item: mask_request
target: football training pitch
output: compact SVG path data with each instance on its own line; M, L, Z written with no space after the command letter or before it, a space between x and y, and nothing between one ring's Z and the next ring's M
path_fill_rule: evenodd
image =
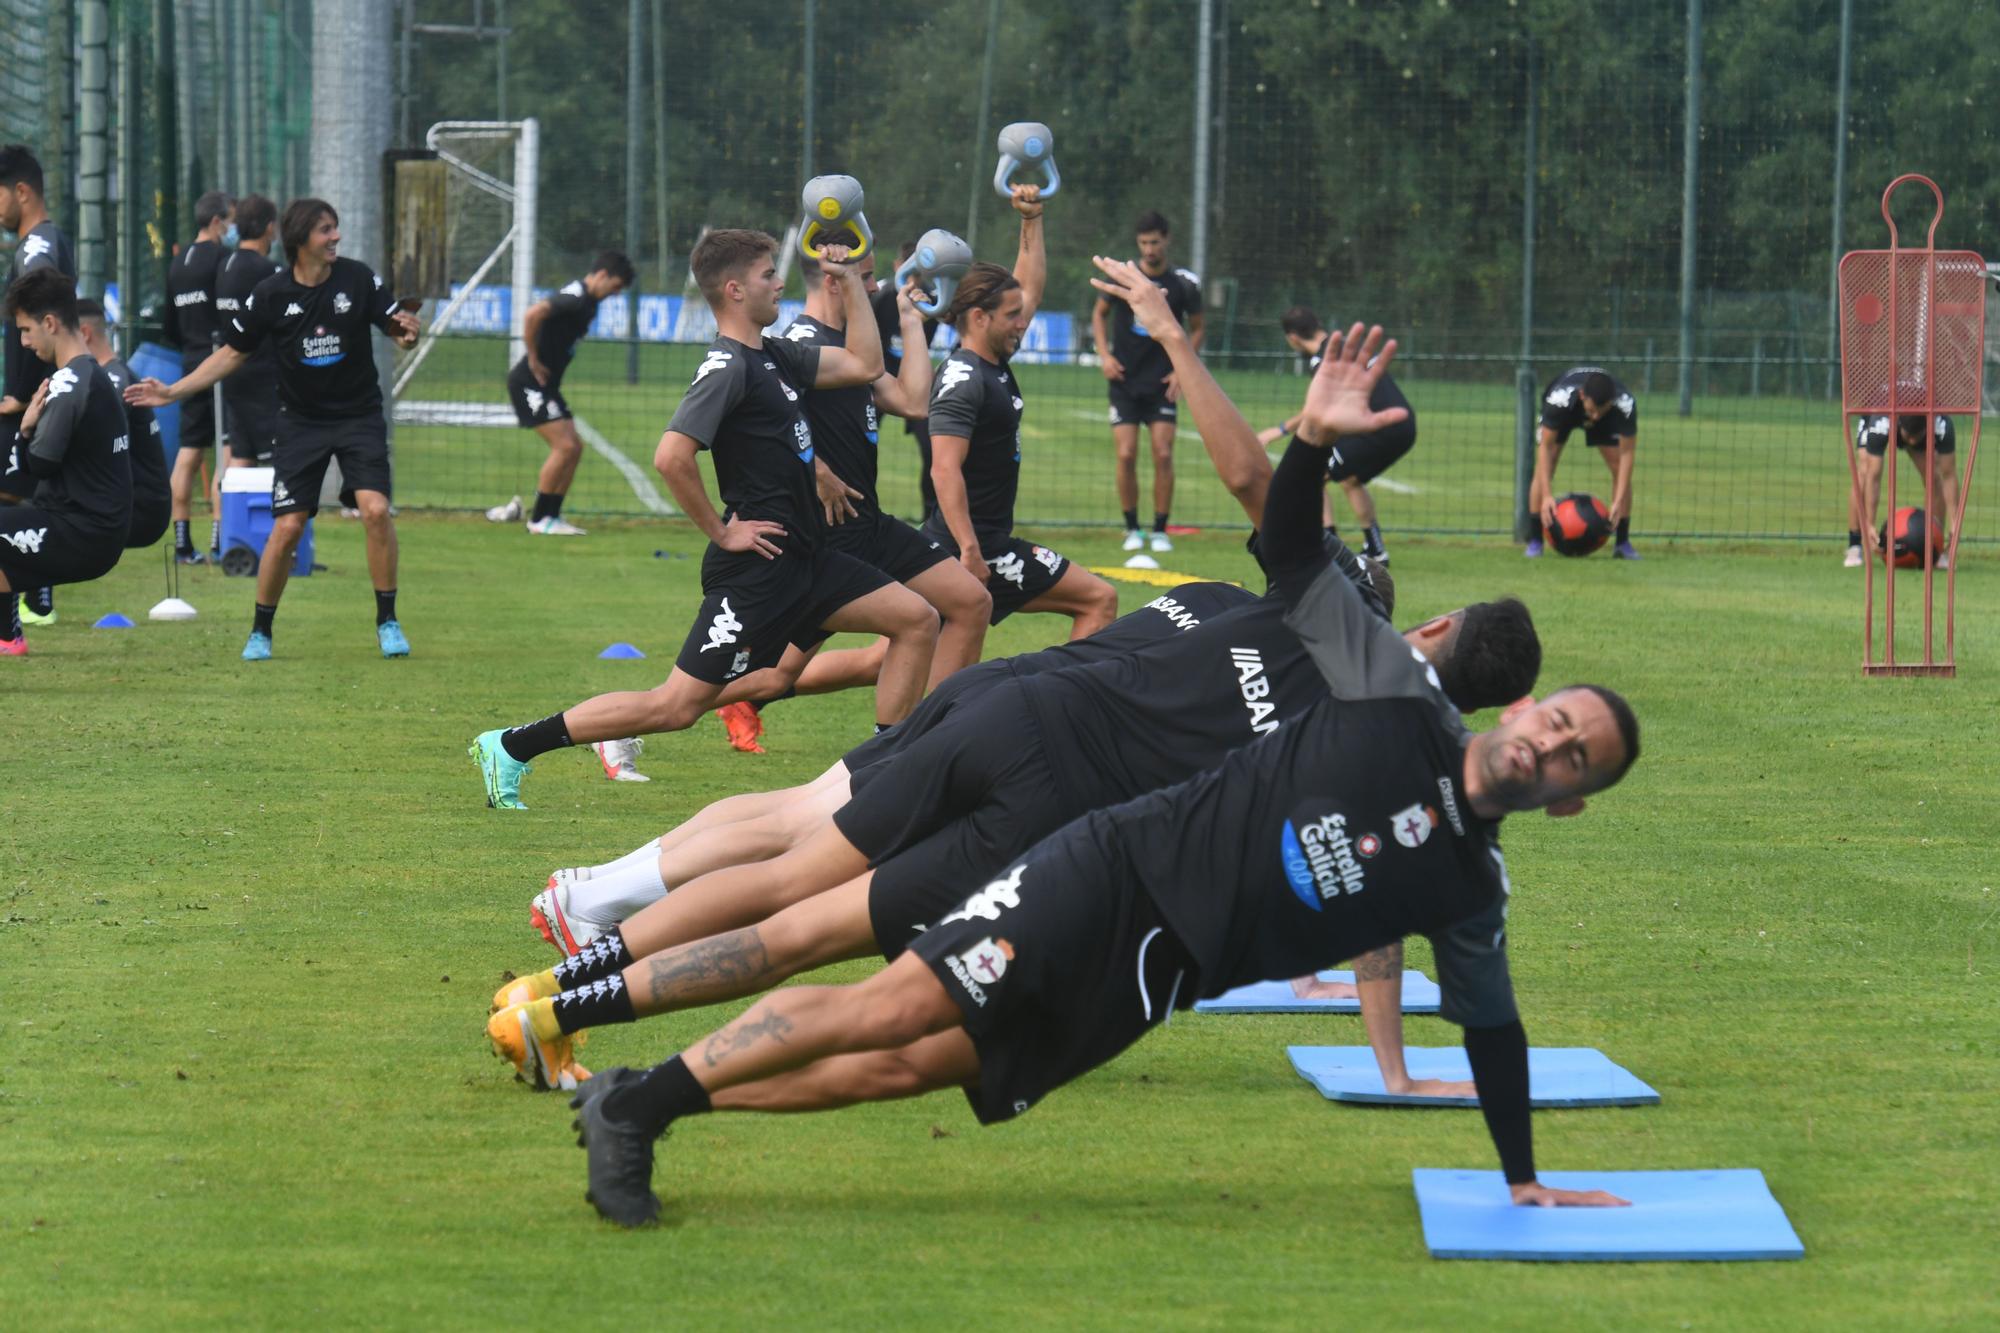
M762 758L729 751L715 720L648 745L648 785L606 783L585 749L538 759L519 814L488 811L464 747L476 732L664 676L698 601L699 536L684 522L596 522L588 539L546 542L474 519L405 514L401 612L416 652L398 663L377 656L359 525L323 514L316 529L326 572L290 587L269 664L240 664L251 584L189 570L193 624L146 624L162 585L157 551L133 553L107 580L58 593L61 619L0 673L8 714L0 811L10 853L0 885L0 1311L35 1327L600 1325L635 1319L670 1327L1270 1326L1772 1328L1992 1325L2000 1000L2000 594L1984 551L1969 549L1960 583L1959 680L1864 680L1859 673L1859 571L1840 569L1837 548L1644 542L1644 562L1524 560L1505 543L1398 538L1385 495L1402 623L1511 590L1530 603L1547 649L1542 686L1597 679L1628 694L1646 728L1644 761L1579 820L1509 819L1513 965L1526 1028L1536 1046L1597 1046L1662 1092L1659 1107L1537 1113L1542 1170L1761 1167L1807 1247L1803 1263L1528 1265L1431 1261L1419 1234L1410 1169L1496 1165L1478 1113L1328 1104L1287 1067L1288 1042L1361 1043L1359 1018L1182 1016L1009 1126L982 1131L956 1093L798 1118L709 1116L678 1126L657 1154L665 1226L626 1234L597 1219L562 1099L529 1093L488 1050L482 1023L495 985L554 957L527 925L527 901L553 868L617 856L723 795L807 780L868 733L872 702L858 692L775 705ZM591 1068L656 1062L745 1005L597 1031L578 1057ZM1235 531L1186 537L1165 564L1201 577L1252 578ZM1019 616L989 637L988 654L1044 647L1061 622ZM1048 542L1094 566L1117 563L1115 535L1062 529ZM1412 1016L1411 1045L1455 1045L1458 1028ZM612 640L638 643L648 662L597 661ZM1602 466L1568 457L1564 468L1602 489ZM141 620L136 630L91 629L111 609ZM610 469L586 459L588 485L615 487ZM1120 584L1128 611L1154 590Z

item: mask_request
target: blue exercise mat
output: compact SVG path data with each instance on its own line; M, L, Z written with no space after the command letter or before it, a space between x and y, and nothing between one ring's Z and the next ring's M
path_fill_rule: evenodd
M1531 1105L1541 1108L1654 1105L1661 1101L1658 1092L1594 1048L1530 1048L1529 1057ZM1446 1107L1476 1107L1477 1099L1387 1093L1373 1051L1367 1046L1292 1046L1287 1048L1294 1068L1328 1099L1347 1102ZM1470 1065L1462 1047L1437 1048L1405 1047L1406 1070L1412 1078L1470 1080Z
M1302 999L1293 994L1290 980L1261 982L1233 989L1213 999L1197 1001L1195 1012L1234 1014L1263 1013L1360 1013L1359 999ZM1437 1013L1440 1006L1439 986L1419 971L1405 970L1402 975L1402 1013ZM1323 981L1354 982L1353 971L1321 971L1317 977Z
M1603 1189L1631 1202L1628 1208L1514 1206L1501 1172L1417 1168L1413 1180L1426 1244L1433 1258L1565 1261L1760 1260L1803 1258L1804 1247L1759 1170L1544 1172L1538 1177L1545 1186L1573 1189Z

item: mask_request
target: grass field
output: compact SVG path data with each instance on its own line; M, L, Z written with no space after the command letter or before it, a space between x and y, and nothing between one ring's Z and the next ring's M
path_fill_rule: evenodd
M621 854L719 795L808 778L868 730L869 699L840 695L774 707L765 758L729 752L713 719L647 750L650 786L606 784L585 751L539 760L522 815L488 812L463 747L478 730L663 675L699 595L693 533L682 523L603 523L581 542L540 542L472 519L405 517L403 614L416 655L392 664L376 656L358 524L321 519L322 575L294 583L277 621L277 660L251 669L235 660L250 615L250 585L193 572L194 624L145 624L161 586L157 553L137 553L102 583L60 593L61 624L31 633L33 656L0 665L8 717L0 812L10 854L0 885L0 1322L28 1327L482 1327L643 1321L668 1327L1323 1326L1342 1320L1413 1328L1991 1328L2000 1314L1994 1277L2000 832L2000 590L1976 555L1961 580L1960 680L1864 681L1857 670L1857 579L1822 552L1650 544L1645 563L1523 561L1500 542L1402 541L1394 555L1405 621L1509 589L1530 600L1549 650L1544 684L1597 677L1628 691L1647 728L1644 761L1584 819L1509 821L1515 973L1536 1044L1599 1046L1662 1091L1659 1108L1538 1113L1543 1169L1762 1167L1806 1243L1801 1264L1512 1265L1428 1260L1410 1194L1411 1167L1494 1164L1477 1114L1334 1106L1288 1070L1287 1042L1360 1043L1359 1019L1185 1017L1010 1126L981 1131L955 1094L800 1119L708 1118L679 1127L660 1153L665 1229L621 1234L590 1211L564 1105L524 1091L484 1048L485 1003L504 970L546 965L525 906L552 867ZM720 1020L694 1012L598 1034L583 1055L593 1067L658 1060ZM1211 577L1247 574L1234 535L1184 539L1172 564ZM991 652L1040 647L1055 626L1022 616L993 635ZM1117 559L1103 535L1062 532L1054 543L1095 565ZM1450 1044L1457 1029L1413 1017L1412 1044ZM649 662L595 660L617 638L638 643ZM90 629L110 609L142 620L136 631Z
M1640 455L1635 476L1636 533L1746 537L1843 537L1848 480L1838 405L1779 396L1697 398L1695 415L1679 419L1668 384L1640 399ZM1516 401L1510 366L1416 361L1396 371L1419 416L1419 444L1373 491L1387 529L1497 533L1510 529ZM1019 374L1030 406L1023 427L1024 466L1018 513L1021 522L1111 524L1119 522L1103 379L1091 367L1023 365ZM398 432L398 501L437 508L481 508L531 490L545 448L536 436L507 427L401 427ZM587 342L563 387L569 402L603 436L650 474L652 452L702 353L700 346L644 345L638 385L625 383L626 347ZM504 405L505 344L499 340L461 338L441 342L405 396L423 400ZM1178 439L1175 520L1200 525L1241 523L1240 511L1217 484L1190 422ZM1297 408L1305 386L1286 359L1265 370L1224 370L1219 377L1254 425L1276 425ZM893 512L917 513L917 452L893 421L882 436L883 498ZM587 457L570 507L576 512L643 513L630 488L601 460ZM1558 487L1611 495L1609 470L1578 439L1565 451L1557 476ZM2000 470L1990 466L1973 481L1967 536L1995 535L1982 516L2000 507ZM1921 481L1907 464L1901 471L1899 504L1922 504ZM1150 460L1141 462L1141 506L1151 506Z

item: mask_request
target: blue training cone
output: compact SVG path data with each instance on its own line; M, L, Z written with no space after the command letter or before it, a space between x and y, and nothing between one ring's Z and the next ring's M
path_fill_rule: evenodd
M105 615L94 622L94 628L134 628L134 623L131 619L120 613L112 612Z
M643 659L647 655L632 644L623 641L611 644L597 655L599 659Z

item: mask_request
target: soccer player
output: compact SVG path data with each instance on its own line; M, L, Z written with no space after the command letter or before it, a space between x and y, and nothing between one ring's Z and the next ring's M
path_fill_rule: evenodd
M1147 543L1139 528L1139 426L1144 426L1153 446L1153 550L1173 551L1173 539L1167 536L1167 512L1174 502L1174 422L1181 395L1172 367L1144 321L1134 317L1131 306L1115 297L1100 294L1090 312L1090 330L1111 399L1111 441L1118 453L1118 502L1125 512L1125 549L1134 552ZM1167 304L1199 354L1202 340L1201 280L1186 269L1167 265L1167 243L1172 231L1164 217L1149 210L1133 226L1139 248L1139 270L1167 294Z
M1109 584L1053 550L1013 536L1014 509L1021 471L1020 425L1026 403L1010 362L1042 298L1046 269L1039 186L1014 185L1011 202L1023 221L1014 270L976 261L961 280L942 320L956 328L960 343L935 376L929 415L937 509L926 519L924 534L944 545L993 596L992 624L1018 611L1070 615L1073 639L1084 637L1107 625L1117 614L1117 594Z
M809 1111L961 1087L982 1124L1005 1121L1117 1054L1195 999L1266 977L1290 976L1420 933L1436 948L1446 1017L1461 1024L1483 1111L1516 1204L1618 1205L1607 1193L1549 1189L1535 1179L1526 1043L1504 952L1507 879L1497 829L1508 812L1581 813L1585 798L1616 783L1639 755L1638 723L1622 699L1599 686L1570 686L1538 704L1520 700L1491 731L1472 734L1395 631L1372 614L1349 579L1323 566L1317 501L1332 439L1373 426L1359 337L1332 373L1318 375L1305 418L1274 483L1266 549L1298 633L1333 693L1301 718L1185 783L1072 821L930 924L886 969L856 986L786 987L651 1071L605 1070L574 1099L594 1206L627 1227L654 1222L661 1208L651 1189L652 1145L675 1121L714 1110ZM615 1010L630 988L605 985L565 994L568 1007Z
M274 619L304 527L317 509L327 466L337 458L344 484L342 503L357 506L364 522L368 565L375 593L377 642L384 658L407 657L411 646L396 616L398 545L390 508L392 486L385 414L370 336L371 325L405 348L415 345L419 329L414 313L399 307L379 277L363 263L339 255L339 217L331 204L314 197L288 203L279 225L290 266L260 283L226 329L224 345L170 386L149 378L127 391L127 401L154 407L191 400L243 366L268 342L276 352L282 416L272 496L273 529L259 560L254 624L241 655L244 661L268 660L272 656Z
M507 391L520 427L538 432L551 450L538 475L535 503L526 530L533 535L584 535L584 530L562 519L561 508L583 453L572 413L561 393L561 380L604 300L627 289L637 277L633 263L621 251L605 250L596 257L590 272L528 308L524 328L525 354L506 376ZM519 495L504 505L487 510L488 519L508 523L522 518Z
M275 456L281 424L277 361L271 345L261 345L247 363L223 381L222 394L229 442L227 467L270 466ZM215 280L215 306L221 321L240 319L258 285L284 270L269 254L276 238L277 207L271 199L252 193L237 201L232 227L237 235L236 244L223 261Z
M77 278L76 254L68 236L50 219L45 199L43 170L32 151L22 144L0 147L0 227L20 238L9 267L8 284L29 272L51 267L73 281ZM15 446L21 418L36 389L51 374L51 367L32 353L10 332L4 342L4 393L0 393L0 502L27 500L37 489L37 478L26 469L26 448ZM28 624L51 624L55 618L51 589L43 587L0 594L0 622L12 626L17 615ZM17 597L26 603L16 607Z
M6 291L5 316L9 346L18 343L53 370L34 390L18 420L22 469L36 483L29 503L0 508L0 598L4 598L9 622L0 625L0 655L23 656L27 651L26 637L13 609L18 591L97 579L114 568L125 548L134 507L127 420L116 389L85 346L80 328L73 280L53 265L44 265L17 277Z
M900 329L899 292L892 287L882 286L874 295L873 302L879 335L882 341L886 372L893 376L900 374L901 357L905 355L923 355L928 361L930 348L938 327L938 320L930 315L923 318L921 344L904 343L902 352L898 353L891 344ZM916 444L920 461L919 475L920 509L917 518L920 524L935 507L935 492L931 477L932 457L928 419L926 415L905 418L904 431ZM898 258L898 266L915 252L915 241L903 243Z
M604 694L532 724L480 734L471 748L493 808L522 810L518 783L535 756L573 744L685 729L713 707L747 697L774 697L790 683L777 670L794 648L800 656L832 632L882 633L890 639L876 691L878 726L905 717L921 694L938 628L938 616L924 600L873 568L826 546L820 509L836 492L817 470L813 433L800 407L800 391L872 385L884 371L863 285L842 246L825 247L822 262L842 289L849 346L824 348L762 334L776 320L783 283L775 261L777 241L762 232L719 228L698 241L690 263L719 329L661 440L654 460L680 507L711 540L703 561L704 601L669 678L653 690ZM712 450L725 511L719 516L704 489L696 454Z
M1544 389L1530 505L1545 532L1555 524L1554 474L1563 446L1573 431L1582 427L1586 445L1599 450L1614 480L1610 516L1615 525L1615 557L1633 561L1640 558L1631 543L1629 530L1636 435L1636 401L1629 391L1603 369L1581 365L1558 376ZM1543 535L1529 540L1523 554L1530 558L1540 557L1544 549Z
M1393 465L1415 445L1417 434L1416 414L1393 378L1384 374L1373 391L1372 404L1378 411L1400 406L1409 415L1369 436L1343 438L1333 450L1330 479L1339 484L1363 532L1363 555L1387 565L1389 560L1372 496L1366 485ZM1306 306L1294 306L1281 317L1281 329L1289 347L1307 359L1308 372L1316 372L1331 335L1323 329L1316 314ZM1281 425L1260 432L1259 442L1268 445L1293 431L1299 419L1295 416ZM1327 528L1335 527L1329 498L1323 516Z
M180 349L183 377L204 363L218 347L223 328L216 301L217 276L226 255L236 202L224 191L212 190L200 195L195 204L196 237L171 260L167 275L163 336ZM207 450L213 446L220 423L215 418L212 395L203 394L184 399L179 418L179 446L172 473L173 515L176 562L184 564L203 563L191 537L192 494Z
M1871 554L1879 548L1881 538L1877 526L1883 470L1891 433L1888 415L1864 417L1856 423L1855 489L1851 495L1849 541L1844 563L1848 567L1859 567L1864 559L1863 541ZM1958 512L1959 481L1955 460L1955 432L1950 418L1940 415L1933 418L1934 457L1929 460L1929 491L1942 499L1942 513L1934 520L1945 541L1935 567L1949 568L1953 522ZM1895 420L1896 443L1918 469L1920 483L1926 479L1925 417L1921 414L1901 414Z
M135 381L131 370L116 354L100 302L81 298L77 303L80 337L86 350L102 369L119 396L126 418L133 491L133 508L125 543L126 550L151 547L168 530L171 512L171 494L160 427L151 408L123 403L122 392Z

